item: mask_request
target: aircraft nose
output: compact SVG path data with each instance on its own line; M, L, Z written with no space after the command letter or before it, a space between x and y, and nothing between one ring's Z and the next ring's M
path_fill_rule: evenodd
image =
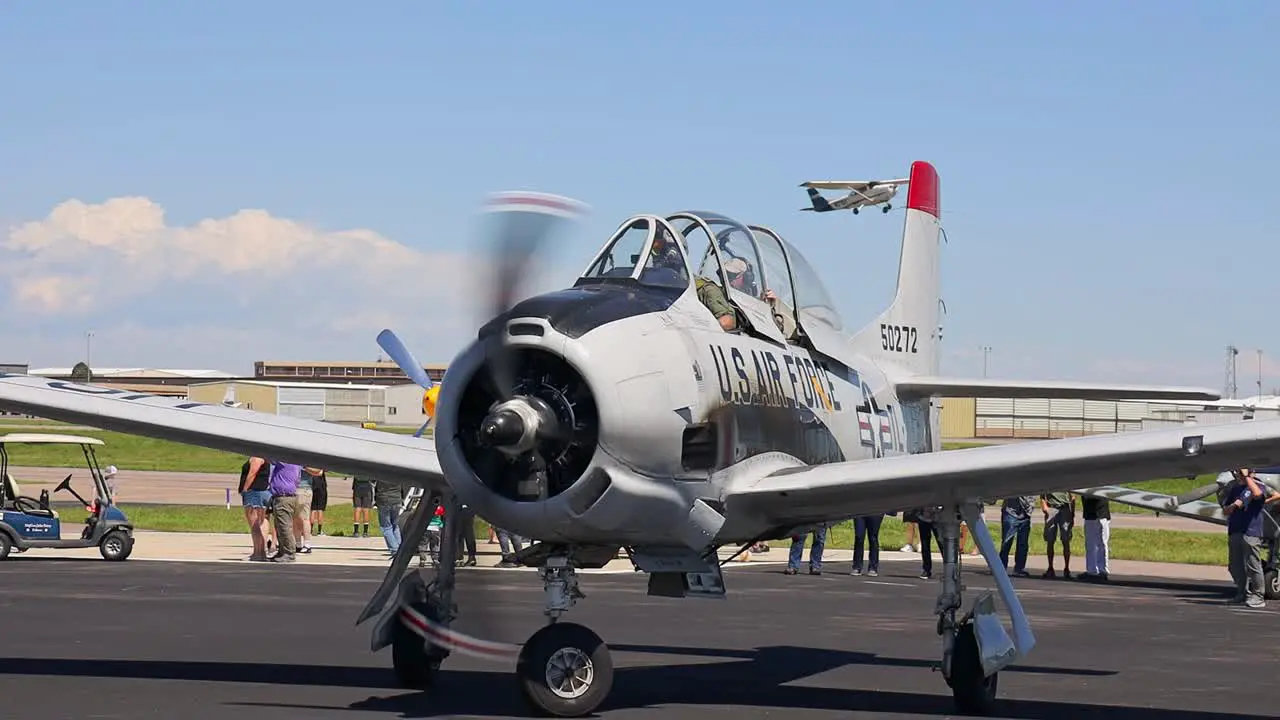
M514 411L510 409L504 409L496 412L487 417L480 428L480 436L483 442L491 447L502 447L517 444L522 438L525 430L522 418Z

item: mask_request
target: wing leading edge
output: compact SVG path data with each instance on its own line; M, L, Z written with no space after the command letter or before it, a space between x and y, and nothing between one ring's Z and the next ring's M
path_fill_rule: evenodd
M939 396L993 398L1053 398L1099 400L1147 400L1157 402L1164 400L1218 400L1221 394L1206 388L1171 386L1151 386L1063 381L981 379L915 376L895 383L898 393L904 396Z
M247 455L262 455L339 472L397 478L416 485L435 486L445 483L432 440L409 436L287 417L240 409L29 376L0 374L0 408L42 417Z
M1251 421L1228 424L1031 442L783 469L734 484L725 502L731 517L753 524L764 522L780 526L831 521L869 513L892 512L971 499L1042 493L1158 479L1216 473L1227 467L1273 465L1280 456L1280 421ZM1202 451L1192 456L1184 449L1184 440L1202 437Z

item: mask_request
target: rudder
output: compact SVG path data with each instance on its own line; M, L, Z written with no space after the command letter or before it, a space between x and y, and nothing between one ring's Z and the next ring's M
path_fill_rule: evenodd
M898 280L894 299L887 309L854 336L852 342L855 351L899 367L908 375L938 376L940 364L940 300L941 296L939 262L941 230L940 223L940 182L935 168L926 161L914 161L911 167L902 239Z

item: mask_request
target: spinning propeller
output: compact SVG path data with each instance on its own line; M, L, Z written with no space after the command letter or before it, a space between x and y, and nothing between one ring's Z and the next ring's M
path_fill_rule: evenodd
M520 299L534 256L553 233L561 231L584 213L586 206L567 197L531 192L505 192L491 195L483 212L489 221L490 266L496 271L488 291L482 294L489 323L507 313ZM531 394L517 396L520 348L512 347L504 330L496 334L486 365L494 401L478 428L479 443L509 458L527 457L536 465L546 466L539 447L543 441L564 441L574 429L562 426L556 413L545 401ZM370 618L390 597L399 582L401 599L396 621L438 648L490 659L514 657L519 646L485 641L452 628L439 617L452 610L432 607L422 601L427 590L415 574L400 581L425 534L435 504L425 491L403 524L401 546L383 582L357 622ZM438 390L416 358L392 330L384 328L376 338L379 346L413 382L429 394ZM468 603L475 610L468 619L473 631L493 636L492 618L482 616L487 601ZM431 583L454 584L453 569L439 567ZM446 531L449 522L457 517L460 506L450 503L454 511L445 514ZM432 420L431 416L414 435L420 437ZM424 394L424 409L434 404L432 397ZM452 543L442 536L446 551ZM461 542L454 552L461 558Z

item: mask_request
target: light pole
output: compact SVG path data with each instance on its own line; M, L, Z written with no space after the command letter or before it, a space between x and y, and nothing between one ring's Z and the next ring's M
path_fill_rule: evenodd
M983 356L983 377L984 379L988 377L988 357L992 350L991 346L982 346Z
M1258 386L1258 396L1262 397L1262 386L1263 364L1263 353L1262 349L1257 349L1258 369L1257 388Z
M86 365L88 369L86 382L91 382L92 378L92 371L91 348L92 339L94 334L92 330L89 330L86 334Z

